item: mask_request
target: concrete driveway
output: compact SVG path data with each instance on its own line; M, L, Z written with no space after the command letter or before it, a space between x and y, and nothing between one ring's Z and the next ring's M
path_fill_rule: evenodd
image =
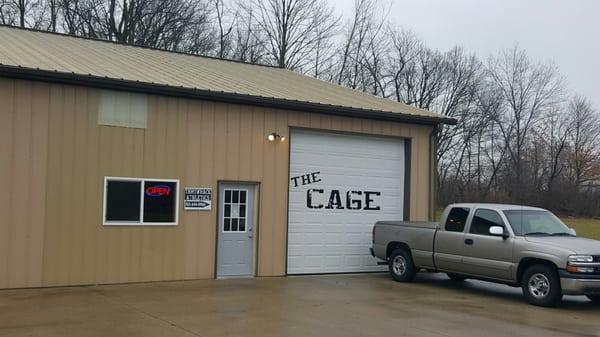
M518 289L469 280L464 285L456 285L441 275L420 275L416 283L404 284L394 282L385 274L361 275L312 276L302 277L213 280L123 285L77 287L0 291L0 336L103 336L201 336L205 337L214 336L345 336L487 336L600 336L600 308L583 298L569 297L560 308L552 309L533 307L524 302Z

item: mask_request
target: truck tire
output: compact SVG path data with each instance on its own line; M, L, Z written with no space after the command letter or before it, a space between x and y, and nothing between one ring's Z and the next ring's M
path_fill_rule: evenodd
M563 296L559 276L555 268L542 264L538 264L530 267L525 271L522 278L521 285L524 296L530 304L546 307L553 307L559 304Z
M395 281L404 282L410 282L414 280L417 271L414 265L410 252L405 249L395 249L391 254L389 260L389 270L390 274Z
M590 299L593 303L600 304L600 295L587 295L588 299Z
M466 279L467 278L463 276L458 274L450 273L446 273L450 280L454 282L464 282Z

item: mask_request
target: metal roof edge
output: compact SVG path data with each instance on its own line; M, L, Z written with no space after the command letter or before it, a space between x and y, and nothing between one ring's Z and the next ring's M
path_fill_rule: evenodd
M277 98L226 92L222 92L193 88L173 86L90 75L87 75L5 65L0 64L0 77L31 80L92 87L107 89L113 89L152 94L199 99L224 103L230 103L291 110L369 119L431 125L444 124L453 125L457 124L457 120L449 117L436 117L424 116L394 112L347 107L300 101L296 101Z
M157 47L153 47L134 44L130 44L116 41L78 35L67 33L49 31L26 27L22 27L0 23L0 28L7 28L11 29L44 34L68 38L72 38L94 42L106 43L126 47L138 48L155 51L176 54L186 56L202 58L217 61L236 63L251 66L255 66L276 69L285 69L278 66L264 63L254 63L241 60L225 58L219 58L219 57L201 54L197 54L186 52L166 49Z

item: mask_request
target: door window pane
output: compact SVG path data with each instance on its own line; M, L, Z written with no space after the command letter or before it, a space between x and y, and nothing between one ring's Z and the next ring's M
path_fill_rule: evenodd
M223 202L223 231L228 232L243 232L247 231L246 221L247 213L247 190L242 190L228 189L224 191L225 196Z
M470 210L469 208L455 207L450 211L445 224L445 230L455 232L463 232Z
M106 181L106 195L105 197L106 206L105 222L140 222L140 195L141 181L111 180Z
M490 235L489 228L493 226L497 226L504 227L503 221L499 214L495 211L486 209L479 209L475 212L469 232L473 234L486 235Z

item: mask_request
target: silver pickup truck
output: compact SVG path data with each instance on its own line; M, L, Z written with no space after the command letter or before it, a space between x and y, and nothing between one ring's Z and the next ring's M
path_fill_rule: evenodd
M372 255L388 263L391 276L398 281L408 282L413 280L417 271L422 270L446 273L453 281L463 281L468 278L484 280L521 287L525 297L532 305L553 306L558 304L564 295L585 295L594 302L600 302L600 241L576 237L575 232L549 211L531 207L495 204L451 204L444 210L440 222L396 222L384 221L376 223L373 229Z

